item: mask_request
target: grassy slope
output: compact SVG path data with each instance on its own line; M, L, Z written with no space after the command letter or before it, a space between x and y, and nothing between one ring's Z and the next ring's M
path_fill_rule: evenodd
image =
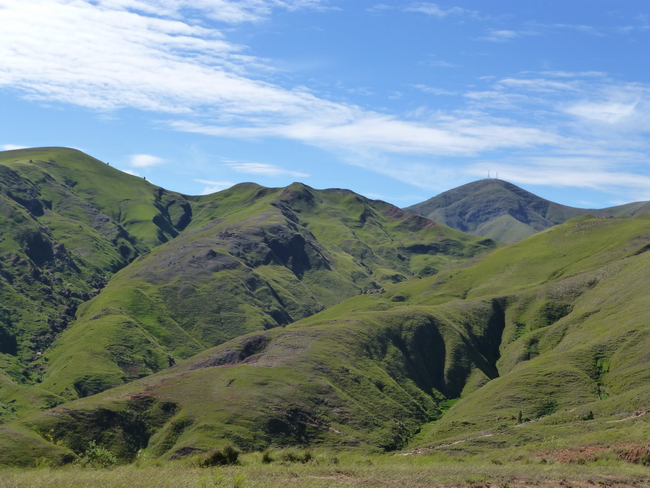
M432 312L415 307L397 312L352 313L336 323L315 316L306 323L248 335L202 353L173 368L126 385L55 408L45 417L26 419L22 425L36 425L39 432L49 432L60 443L80 453L93 438L128 460L145 444L153 455L171 458L209 449L215 444L231 442L245 449L261 449L269 445L304 445L324 443L337 446L389 449L400 448L424 423L439 416L438 402L446 397L459 395L458 386L474 375L486 381L495 375L496 350L483 347L483 339L499 326L499 308L492 302L477 301L471 305L455 303ZM139 443L127 442L123 432L143 429L124 426L132 399L145 399L154 404L173 405L174 416L156 433ZM363 296L366 300L382 302L377 296Z
M64 333L45 356L51 366L41 386L69 398L95 393L114 385L149 374L197 352L243 334L284 325L311 315L348 297L393 283L433 273L452 261L462 259L489 248L493 243L483 242L381 202L370 201L348 191L336 190L317 191L297 183L285 189L268 189L246 183L215 195L193 199L194 219L182 235L138 259L112 279L100 296L80 307L76 324Z
M43 354L57 337L74 319L77 308L98 292L112 274L129 263L133 258L177 234L189 220L191 209L184 197L164 191L139 178L128 175L78 151L62 148L42 148L0 152L0 368L3 385L0 395L0 420L32 409L45 408L64 400L33 386L41 381L47 367ZM34 388L28 394L26 387Z
M249 335L204 352L174 368L107 392L55 408L50 415L30 418L18 425L38 425L40 429L53 429L56 438L74 448L90 441L91 432L71 434L68 425L84 411L96 412L100 404L122 412L127 399L142 396L175 405L175 416L147 440L152 454L174 458L230 441L245 449L260 449L270 444L319 444L394 449L411 440L412 447L427 450L447 443L449 452L472 452L528 445L548 446L549 438L578 442L642 441L646 418L617 422L648 406L648 357L645 296L649 267L650 219L643 217L620 219L576 219L493 253L473 263L423 280L391 285L383 295L358 296L287 327ZM132 454L116 434L122 427L113 423L100 440L127 458ZM440 399L461 397L439 421L426 423L438 416ZM592 410L596 420L583 420ZM516 422L520 410L525 423ZM540 415L542 420L525 422Z
M623 420L648 405L645 295L650 227L648 218L606 219L578 218L474 261L421 280L409 280L442 269L448 260L473 255L482 245L379 202L372 202L340 189L317 192L298 184L283 190L245 185L222 194L191 199L193 219L179 238L149 253L113 278L111 293L103 293L79 308L80 321L65 332L67 345L52 350L49 388L72 397L71 380L63 368L95 374L81 383L80 395L162 368L173 359L203 348L211 338L189 309L173 309L183 290L160 291L166 287L182 286L189 276L173 271L178 264L201 286L225 271L245 274L220 275L218 288L208 288L196 305L218 305L223 289L272 306L257 317L270 321L301 310L290 301L308 289L317 304L333 305L320 313L280 329L262 330L206 351L176 367L93 397L76 401L3 428L0 457L5 462L33 462L35 456L60 456L84 450L94 438L127 460L147 444L154 455L177 457L229 441L249 450L275 444L319 444L395 449L402 446L421 429L412 446L425 449L460 441L456 450L476 450L543 442L549 437L595 442L614 439L637 439L646 419ZM15 194L4 208L28 227L38 224L30 187ZM362 295L334 304L346 289L385 286L386 294ZM462 397L441 420L426 424L439 415L439 400ZM42 406L61 400L41 390L29 390ZM543 414L541 420L516 424L519 411L524 419ZM15 267L30 264L19 252ZM3 355L15 373L14 354ZM13 385L7 390L23 396L26 390ZM97 352L74 361L88 347ZM6 419L16 414L4 403ZM591 411L596 420L580 421ZM328 277L333 262L339 271ZM2 236L20 242L15 233ZM5 284L2 293L17 291ZM106 361L94 363L104 353Z
M458 402L442 420L433 424L419 436L413 445L419 447L444 443L446 439L477 438L477 433L493 435L484 444L509 442L517 431L528 432L530 437L522 436L515 442L524 443L554 435L586 438L595 430L624 428L627 424L610 421L627 417L636 410L646 409L650 399L647 389L648 345L646 294L650 257L644 252L650 240L650 224L646 216L632 219L618 220L582 218L541 234L493 255L479 266L451 278L446 284L469 297L506 293L509 304L498 366L501 376ZM516 426L520 411L524 420L544 416L541 421ZM596 416L595 422L579 422L591 412ZM633 437L628 433L620 435L620 440ZM592 435L592 443L598 436Z

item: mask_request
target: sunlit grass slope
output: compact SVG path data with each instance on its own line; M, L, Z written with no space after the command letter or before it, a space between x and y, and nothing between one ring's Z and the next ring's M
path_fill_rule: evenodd
M114 272L125 266L138 255L178 234L182 221L175 210L180 205L190 208L180 195L168 193L139 178L128 175L76 150L61 148L42 148L0 152L0 368L3 386L0 390L0 420L22 414L31 409L46 408L64 400L33 386L40 382L47 367L42 356L57 336L74 320L77 308L100 290Z
M650 218L642 216L622 219L578 218L458 267L425 279L388 285L384 294L355 296L310 317L281 328L249 334L203 352L170 369L101 394L54 408L48 415L33 416L13 425L51 434L61 453L79 452L94 438L127 460L136 454L135 445L165 459L180 457L229 443L250 451L273 445L307 445L388 450L408 447L418 452L481 453L502 449L505 456L515 457L517 448L571 447L575 443L607 445L643 441L650 398L647 313L646 299L650 269ZM135 402L142 402L138 443L124 437L133 429L126 423ZM452 407L441 417L441 411L452 402Z
M483 435L492 435L484 444L504 442L503 432L528 431L538 439L550 434L549 424L568 427L565 435L623 428L625 423L612 422L631 416L637 410L647 411L650 400L648 384L650 332L648 328L647 293L649 287L650 257L646 252L650 243L650 224L647 215L626 219L598 219L582 217L498 251L478 265L448 278L442 287L468 298L497 294L507 300L506 321L497 364L500 376L476 391L463 396L443 419L427 428L417 439L415 446L436 445L449 438ZM616 436L604 434L605 443ZM553 435L562 435L562 428L557 428ZM528 424L520 421L542 419ZM524 444L525 436L517 441Z
M86 396L165 368L193 354L247 332L274 328L313 314L348 297L369 290L379 291L384 285L434 274L446 265L492 248L495 243L474 238L402 211L386 203L369 200L345 190L316 191L297 183L285 189L270 189L247 183L210 196L190 197L169 192L73 149L40 148L0 152L0 373L5 386L0 394L0 419L5 420L76 397ZM28 396L24 388L35 388Z
M44 354L55 340L74 320L78 307L98 293L114 273L151 248L175 237L191 221L191 207L183 196L158 188L142 179L127 174L76 150L61 148L39 148L0 152L0 374L3 386L0 390L0 419L5 420L33 409L46 408L65 400L39 387L48 367ZM92 361L86 350L84 360Z
M186 230L172 241L152 250L115 275L100 295L79 308L76 323L62 334L46 356L50 366L41 386L67 398L87 395L161 369L203 350L243 334L283 326L318 312L347 298L370 290L375 292L392 283L413 280L436 273L451 262L465 259L493 247L493 241L483 241L400 210L387 203L369 200L345 190L315 190L297 183L285 189L269 189L246 183L214 195L193 198L194 218Z
M319 321L317 315L307 323L246 335L204 352L177 366L126 385L55 408L42 417L28 418L22 424L43 433L65 452L82 452L92 440L107 446L124 460L132 459L139 449L146 447L152 455L174 459L230 442L245 450L262 449L270 445L324 445L375 450L392 450L404 446L423 424L440 416L439 401L459 396L461 387L469 381L480 385L495 377L498 344L489 344L488 336L499 333L501 309L498 302L475 301L471 303L455 303L430 311L415 307L401 307L394 311L344 315L339 322Z

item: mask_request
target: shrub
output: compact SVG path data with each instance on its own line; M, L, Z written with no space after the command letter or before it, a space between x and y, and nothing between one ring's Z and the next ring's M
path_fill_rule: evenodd
M595 419L593 411L590 410L588 414L582 417L581 418L582 421L587 421Z
M276 460L275 459L272 455L271 451L267 449L262 454L262 463L267 464L269 464Z
M107 449L97 445L95 441L93 440L86 451L80 456L78 461L81 466L96 468L105 468L117 464L117 458Z
M540 418L544 416L549 415L557 411L558 407L557 401L553 399L548 399L541 404L538 409L535 415L535 418Z
M214 449L209 452L203 460L199 462L199 467L204 467L221 466L238 464L238 460L239 452L231 446L227 446L222 449Z
M310 451L288 450L281 453L280 456L281 461L288 463L301 463L305 464L312 460L313 456Z

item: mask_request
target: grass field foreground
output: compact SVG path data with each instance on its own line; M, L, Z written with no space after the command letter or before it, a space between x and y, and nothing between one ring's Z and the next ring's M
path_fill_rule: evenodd
M91 469L73 465L62 468L13 468L0 471L0 488L11 487L118 487L138 488L143 487L303 487L361 486L442 487L566 487L650 487L650 468L617 460L605 460L589 463L564 463L549 461L533 453L523 454L518 461L502 463L495 459L487 460L480 457L457 458L441 453L408 456L390 455L362 455L351 453L316 452L308 463L281 461L283 451L276 451L277 460L264 464L262 453L252 453L241 456L239 465L220 467L198 468L190 461L163 462L157 461L144 461L132 465L101 469Z

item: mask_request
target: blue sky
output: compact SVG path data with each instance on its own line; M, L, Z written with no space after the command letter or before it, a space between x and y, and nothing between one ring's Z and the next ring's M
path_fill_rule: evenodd
M650 2L633 0L508 0L437 2L341 0L0 0L0 150L40 146L71 146L161 186L188 194L209 193L247 180L278 188L299 180L315 188L343 187L402 206L413 204L470 181L496 175L555 202L582 207L602 207L650 198Z

